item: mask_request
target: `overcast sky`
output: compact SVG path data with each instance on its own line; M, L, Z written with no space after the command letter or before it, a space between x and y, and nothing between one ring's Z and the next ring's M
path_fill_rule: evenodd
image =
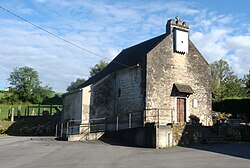
M246 0L221 0L213 1L209 0L195 1L142 0L125 1L123 0L111 1L58 0L0 0L0 6L1 6L37 25L73 43L104 57L112 59L123 49L161 34L165 33L165 25L168 19L174 18L176 15L180 15L181 19L189 23L191 39L209 63L222 58L228 61L232 67L234 72L240 77L248 73L250 66L250 1ZM29 66L38 71L40 79L43 83L52 86L55 91L60 92L65 92L67 85L77 78L83 78L87 79L89 76L89 69L98 62L101 58L71 45L48 34L0 9L0 89L7 87L8 83L7 79L15 67Z

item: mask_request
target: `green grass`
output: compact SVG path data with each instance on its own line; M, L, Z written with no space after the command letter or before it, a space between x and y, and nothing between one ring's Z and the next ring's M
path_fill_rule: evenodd
M10 96L14 93L0 91L0 98L5 98Z
M28 111L28 105L18 105L19 104L12 105L0 104L0 120L6 120L8 117L8 111L13 108L14 108L14 113L16 117L18 113L18 111L17 113L18 109L20 109L20 113L22 117L23 116L25 115L25 110L27 115ZM29 115L35 114L33 115L38 115L38 105L29 105L30 106L29 111ZM50 106L46 105L41 105L40 108L40 115L41 115L43 111L50 111ZM55 114L56 113L56 109L52 108L52 114ZM53 106L55 106L54 104Z

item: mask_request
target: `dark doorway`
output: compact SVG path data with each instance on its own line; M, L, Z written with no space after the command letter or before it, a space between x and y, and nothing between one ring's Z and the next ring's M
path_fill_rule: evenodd
M177 98L177 122L182 123L184 123L186 120L186 99L184 98Z

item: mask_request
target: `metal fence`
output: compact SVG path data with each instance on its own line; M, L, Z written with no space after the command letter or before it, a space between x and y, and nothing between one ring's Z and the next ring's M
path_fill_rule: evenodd
M69 135L84 134L95 132L115 131L141 127L145 126L145 123L155 123L155 125L165 125L169 123L173 123L173 109L153 108L151 109L146 109L143 111L132 112L124 114L119 114L109 118L92 118L88 120L72 120L66 121L57 125L56 128L56 136L61 137L68 137Z
M150 109L145 109L144 114L144 123L155 123L157 125L165 125L169 123L173 123L174 119L174 109L162 108L154 108Z
M55 133L57 137L68 137L69 135L84 134L96 132L104 132L106 127L106 118L97 118L93 119L89 119L88 121L78 120L69 120L56 125L56 133Z

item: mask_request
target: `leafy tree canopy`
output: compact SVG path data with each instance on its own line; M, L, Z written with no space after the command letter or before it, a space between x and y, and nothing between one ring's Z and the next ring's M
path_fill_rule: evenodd
M242 79L238 79L238 77L236 76L227 62L226 60L221 59L218 61L216 61L211 64L212 85L212 94L214 99L216 100L220 100L226 97L241 96L245 96L246 94L246 89L242 86L243 82Z
M86 81L85 79L81 78L77 78L76 81L71 82L69 86L68 86L66 90L69 91L73 91L74 90L79 86Z
M26 66L24 67L20 67L14 68L13 72L10 73L10 77L8 79L11 85L13 86L14 90L13 92L16 97L21 101L24 102L41 103L44 98L49 96L53 93L52 88L46 85L45 87L41 86L41 82L39 80L39 76L37 71L36 71L32 68Z
M91 77L95 75L102 70L108 65L108 64L109 63L104 60L100 60L99 63L97 63L94 67L90 68L90 75Z

